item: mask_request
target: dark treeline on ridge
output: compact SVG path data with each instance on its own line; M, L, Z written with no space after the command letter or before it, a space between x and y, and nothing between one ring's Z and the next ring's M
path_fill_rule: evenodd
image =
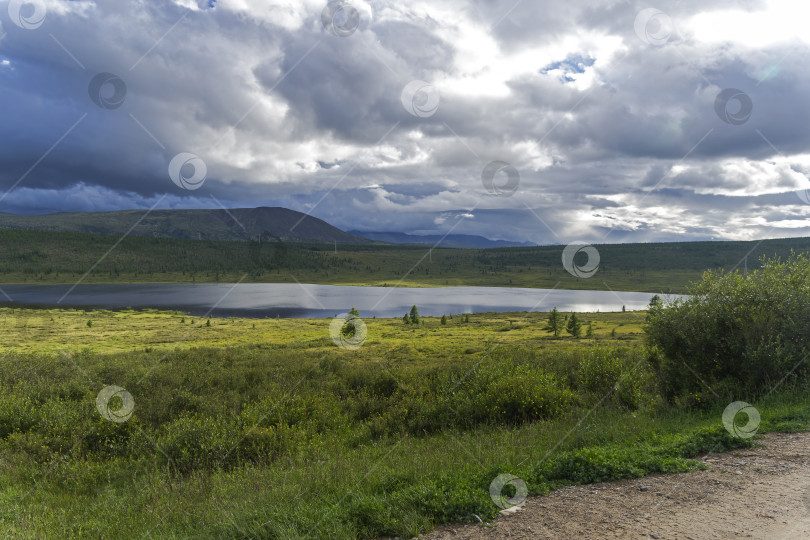
M415 246L283 243L270 237L253 241L212 241L128 236L108 254L104 256L119 239L112 236L77 233L0 229L0 280L4 283L72 283L93 267L83 282L231 282L239 280L261 282L303 282L387 286L401 285L420 286L504 286L549 288L634 290L661 293L681 293L706 270L718 269L747 271L759 266L759 257L787 257L791 251L804 252L810 250L810 238L764 240L760 242L694 242L596 245L600 255L599 271L590 279L577 278L566 272L561 263L562 246L523 247L488 249L458 249L436 248L429 254L427 248Z

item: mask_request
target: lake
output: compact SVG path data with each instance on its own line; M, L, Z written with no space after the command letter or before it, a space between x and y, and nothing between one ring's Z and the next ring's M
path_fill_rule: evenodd
M100 284L72 286L68 285L14 285L2 286L4 305L9 307L28 304L70 307L117 309L129 307L179 310L198 316L209 314L216 317L332 317L355 306L363 317L400 317L415 304L423 316L482 312L549 311L554 307L567 312L621 311L623 305L629 310L645 309L654 294L638 292L482 287L405 288L317 285L311 284L206 284Z

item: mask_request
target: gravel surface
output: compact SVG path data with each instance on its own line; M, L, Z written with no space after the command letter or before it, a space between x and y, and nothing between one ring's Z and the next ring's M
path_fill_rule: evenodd
M443 526L418 538L424 540L542 539L548 538L661 539L721 539L744 538L781 539L810 539L810 434L769 434L759 441L762 446L702 457L709 470L673 475L656 475L638 479L563 488L546 496L529 498L518 511L500 517L490 524Z

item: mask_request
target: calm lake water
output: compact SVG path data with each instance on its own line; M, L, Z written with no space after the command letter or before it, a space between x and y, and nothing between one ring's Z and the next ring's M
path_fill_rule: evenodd
M245 284L109 284L72 286L64 285L15 285L1 286L7 297L0 295L6 306L32 304L71 307L93 307L110 309L133 308L175 309L196 315L256 317L332 317L355 306L363 317L400 317L415 304L423 316L439 316L446 314L521 311L549 311L555 306L562 311L590 312L597 311L621 311L623 305L629 310L645 309L653 294L636 292L480 287L404 288L315 285L311 284Z

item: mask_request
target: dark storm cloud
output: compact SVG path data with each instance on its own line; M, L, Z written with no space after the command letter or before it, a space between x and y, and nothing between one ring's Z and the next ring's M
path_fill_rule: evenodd
M24 212L149 208L165 195L160 207L197 207L283 205L315 215L346 229L465 233L541 243L607 239L613 241L810 234L803 222L810 210L793 191L810 187L808 74L804 67L809 45L796 37L755 49L740 41L698 40L690 26L693 15L718 9L764 10L768 2L683 1L666 11L675 29L665 44L651 45L636 35L635 18L647 5L631 2L439 2L409 5L387 2L357 3L361 26L347 38L331 35L321 25L322 2L190 2L47 2L49 10L43 27L25 31L4 18L0 42L0 82L4 119L0 127L0 186L5 194L0 210ZM169 179L168 164L180 152L196 153L207 165L208 177L200 191L183 191ZM512 197L491 196L481 182L481 171L493 159L510 163L521 173L518 193ZM739 88L754 104L750 118L737 126L723 121L715 112L716 97L725 88ZM92 77L106 71L123 80L127 93L119 107L99 108L87 91ZM419 115L406 112L400 94L416 79L431 84L439 96L438 109Z

